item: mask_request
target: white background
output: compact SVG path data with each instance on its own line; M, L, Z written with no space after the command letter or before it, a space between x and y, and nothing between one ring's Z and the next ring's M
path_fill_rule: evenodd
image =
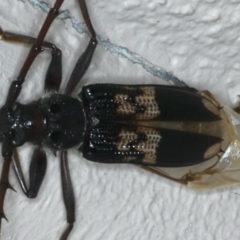
M224 104L232 106L237 104L237 96L240 92L240 0L188 0L88 0L87 3L91 19L100 41L91 65L81 84L92 83L166 83L166 74L163 81L153 75L163 74L169 71L189 85L200 90L207 89L214 93ZM77 222L68 240L186 240L213 240L235 240L240 239L240 187L236 186L205 192L197 192L129 165L111 165L95 164L82 159L81 154L74 150L69 151L70 166L75 192ZM8 190L4 207L9 223L3 220L2 229L2 240L53 240L58 239L66 225L61 193L58 159L48 152L48 170L37 199L28 199L23 195L12 170L10 176L10 180L17 193ZM46 39L55 43L63 52L63 60L64 84L68 79L75 62L88 43L88 39L78 5L76 0L70 0L63 3L62 10L68 9L63 20L56 19ZM48 6L52 6L55 1L19 0L0 1L0 26L6 30L36 36L45 17ZM0 105L3 105L10 83L16 77L28 51L28 47L0 42ZM50 58L49 53L44 53L38 58L27 77L19 101L25 104L43 95L43 82L46 66ZM19 149L22 161L27 168L32 149L28 146ZM151 74L144 68L151 69ZM75 23L75 30L71 23Z

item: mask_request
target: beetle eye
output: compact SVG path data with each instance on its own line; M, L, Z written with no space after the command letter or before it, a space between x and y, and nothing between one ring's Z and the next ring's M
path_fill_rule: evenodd
M54 103L50 105L52 106L49 107L49 109L52 113L56 113L60 112L61 108L59 104L58 103Z
M59 140L60 136L60 132L59 131L55 131L55 132L50 133L49 137L53 143L57 143Z

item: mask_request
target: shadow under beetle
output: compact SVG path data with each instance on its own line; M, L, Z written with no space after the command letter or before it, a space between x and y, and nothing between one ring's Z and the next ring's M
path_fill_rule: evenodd
M31 49L23 65L17 78L12 82L4 105L0 111L0 140L2 144L2 154L4 161L0 182L0 217L5 218L3 207L6 190L12 188L9 182L9 169L12 162L18 180L25 195L30 198L36 198L46 171L47 159L46 154L43 148L47 147L55 152L59 151L60 155L63 198L67 214L67 227L60 238L62 240L67 239L75 221L75 200L68 165L67 150L75 146L82 152L85 159L95 162L110 163L128 163L135 164L147 170L196 189L206 189L233 184L240 182L240 158L239 154L240 142L237 127L240 123L240 118L238 114L226 106L222 106L209 91L198 91L192 88L171 86L153 85L92 84L83 87L77 98L70 96L88 68L97 45L96 35L91 23L84 0L79 0L80 7L86 24L91 36L88 46L77 62L65 89L63 93L58 93L61 82L61 50L51 43L43 40L52 22L59 14L63 0L56 0L54 7L50 10L37 38L6 32L0 29L2 40L32 44ZM37 55L46 49L50 49L52 57L45 79L45 91L52 93L34 102L26 105L16 102L28 71ZM31 160L29 175L29 188L25 182L17 149L26 142L30 142L36 145Z

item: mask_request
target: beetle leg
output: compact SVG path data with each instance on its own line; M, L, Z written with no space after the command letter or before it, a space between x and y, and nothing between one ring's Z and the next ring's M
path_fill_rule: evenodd
M58 91L61 84L62 76L62 53L60 49L56 48L54 49L53 49L51 53L52 57L51 61L48 68L45 79L45 83L44 87L45 91ZM56 47L55 44L54 46Z
M24 194L29 198L35 198L37 195L41 185L46 172L47 163L47 159L46 154L44 150L38 147L36 147L34 151L32 156L31 161L29 172L29 189L28 189L23 175L19 157L18 153L16 149L14 150L13 159L13 164L14 170L20 185Z
M61 173L62 186L63 196L65 206L67 214L67 221L69 225L68 226L63 233L60 239L61 240L66 240L73 227L73 223L75 222L75 204L74 193L70 175L68 164L67 151L65 150L60 152Z
M163 172L160 168L151 166L143 165L136 165L136 166L141 168L145 170L160 176L168 179L179 183L185 185L187 185L187 181L184 179L176 179L167 175L167 174Z
M16 80L12 82L11 86L10 86L5 104L5 105L9 110L19 95L21 90L22 85L29 70L34 60L39 53L42 52L42 45L45 37L54 19L60 14L59 9L61 6L64 0L56 0L55 4L54 4L53 8L51 8L39 33L36 39L36 40L32 46L30 51L24 63Z
M88 45L86 49L79 58L75 66L68 82L65 90L65 94L71 94L74 90L77 85L81 80L83 76L87 70L90 64L98 42L97 42L95 30L93 28L87 9L86 5L85 0L79 0L79 2L81 10L84 20L91 35L91 38Z
M58 91L61 83L62 77L62 52L55 44L45 41L42 44L42 50L51 50L51 57L52 55L51 61L48 68L45 79L45 85L44 87L45 91ZM2 40L6 42L21 43L25 44L29 44L33 45L36 40L37 39L29 36L4 31L0 28L0 35Z

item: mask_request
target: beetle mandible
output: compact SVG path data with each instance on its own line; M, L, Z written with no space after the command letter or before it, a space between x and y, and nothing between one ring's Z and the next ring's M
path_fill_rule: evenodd
M148 92L152 90L151 89L147 89ZM132 89L127 89L130 91ZM143 111L141 109L138 111ZM155 87L154 85L153 87ZM152 87L152 86L151 85L151 87Z

